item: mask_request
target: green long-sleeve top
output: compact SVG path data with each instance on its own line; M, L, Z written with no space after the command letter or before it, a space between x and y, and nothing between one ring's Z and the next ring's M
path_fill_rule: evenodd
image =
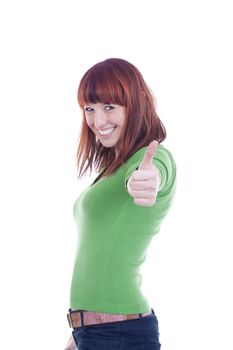
M121 314L141 313L151 310L151 304L141 290L142 278L140 271L141 266L145 260L147 250L154 235L159 232L162 220L166 215L172 203L176 190L176 164L170 151L159 143L153 162L159 171L161 181L155 204L151 206L145 206L134 204L134 200L127 191L127 181L133 171L139 167L148 146L143 147L136 152L111 175L92 184L81 193L73 205L73 213L77 226L77 243L70 292L70 308L106 313Z

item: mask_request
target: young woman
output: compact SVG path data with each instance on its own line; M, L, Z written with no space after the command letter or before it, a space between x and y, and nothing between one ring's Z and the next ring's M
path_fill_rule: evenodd
M74 203L73 210L74 218L77 223L78 239L70 291L70 306L67 316L72 333L65 349L94 350L106 349L111 350L160 350L158 319L148 300L141 290L142 278L140 272L140 268L146 257L146 253L152 239L159 231L161 223L171 206L176 190L176 164L170 151L161 144L166 137L166 130L157 114L153 95L138 69L128 61L117 58L110 58L96 64L85 73L81 80L78 91L78 102L83 113L77 157L79 177L94 166L99 174L93 183L82 192Z

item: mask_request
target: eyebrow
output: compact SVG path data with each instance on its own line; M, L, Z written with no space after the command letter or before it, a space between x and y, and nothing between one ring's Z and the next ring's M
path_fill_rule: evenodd
M107 102L102 103L104 102L99 102L100 104L105 105L112 105L115 103ZM97 103L88 103L83 105L85 106L83 107L87 106L94 105Z

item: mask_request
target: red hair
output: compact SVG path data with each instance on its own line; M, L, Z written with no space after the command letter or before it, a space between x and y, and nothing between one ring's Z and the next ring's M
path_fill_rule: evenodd
M83 117L80 134L80 138L77 153L77 166L79 169L79 177L89 169L92 171L93 164L97 172L104 171L99 176L107 176L111 174L131 156L139 149L150 144L153 140L157 140L160 144L166 137L166 131L164 126L156 113L156 103L155 98L143 78L139 70L132 64L125 60L117 58L110 58L96 64L85 73L80 82L77 96L79 105L83 111ZM126 120L119 157L115 159L114 147L105 148L99 140L96 141L96 136L86 123L84 108L85 104L98 102L108 104L108 103L117 104L125 107L125 114ZM87 164L82 174L81 173L87 160Z

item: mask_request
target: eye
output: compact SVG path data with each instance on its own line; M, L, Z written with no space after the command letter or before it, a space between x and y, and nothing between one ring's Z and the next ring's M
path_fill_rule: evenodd
M89 112L93 109L89 107L87 107L83 109L87 112Z
M110 109L106 109L109 110L114 109L114 107L110 105L108 105L104 108L108 108Z
M108 111L109 111L115 108L114 106L110 105L106 105L104 108ZM89 107L84 108L84 111L87 112L92 112L93 110L93 108Z

